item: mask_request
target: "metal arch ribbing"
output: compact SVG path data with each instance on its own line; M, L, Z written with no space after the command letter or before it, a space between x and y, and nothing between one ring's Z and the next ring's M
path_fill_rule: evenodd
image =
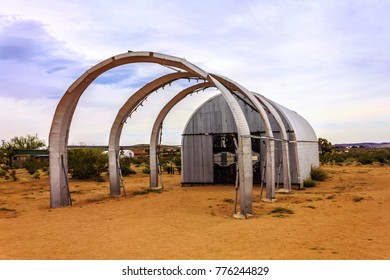
M298 149L297 136L295 131L293 128L293 130L290 135L291 135L292 139L288 139L290 144L291 142L292 146L288 145L290 151L291 147L294 151L295 155L298 155ZM303 180L301 179L300 168L299 169L300 163L298 159L298 156L295 156L293 159L295 162L297 168L296 170L298 178L298 182L300 183L300 188L304 187L303 186ZM283 118L289 126L290 128L293 127L293 126L290 119L283 111L283 110L278 109L279 115L284 117ZM272 104L274 108L278 108L277 104L273 101L263 96L262 95L263 99L267 100L270 104ZM292 171L290 168L290 180L291 178Z
M249 126L245 116L239 104L230 91L213 75L209 75L210 79L221 92L232 112L237 127L238 141L238 160L239 171L240 193L240 213L244 215L252 213L252 199L253 179L251 138Z
M198 76L206 77L207 75L204 71L194 72L197 68L192 66L183 59L171 56L149 52L131 52L118 55L105 60L99 63L87 71L82 75L70 86L61 99L56 109L53 119L49 136L50 183L50 205L52 208L61 207L69 205L68 195L66 185L67 163L67 149L69 130L75 109L82 94L89 85L101 74L115 67L126 64L141 62L154 63L172 66L195 74ZM63 158L64 164L66 171L61 166L61 158Z
M118 173L119 169L117 158L119 150L120 138L125 120L128 118L130 113L148 96L154 91L170 83L180 79L185 78L193 77L194 74L187 72L177 72L162 76L150 82L141 88L132 95L119 110L111 128L109 139L109 152L108 150L109 158L110 184L110 195L120 195L120 178Z
M279 114L271 103L270 103L261 95L257 93L254 93L255 95L259 100L269 111L274 118L279 128L281 134L282 144L282 159L283 167L283 183L284 187L287 191L291 191L291 174L290 169L289 152L288 141L289 141L286 130L285 126Z
M237 90L247 98L250 100L259 113L262 120L265 126L266 138L266 175L265 173L266 181L266 198L269 200L273 200L275 197L275 154L274 152L275 148L275 144L273 139L273 135L272 128L270 123L266 112L261 104L254 94L241 85L225 77L215 75L221 82L231 90Z
M195 91L203 88L203 89L208 87L213 86L210 82L200 83L189 87L185 89L180 92L169 101L163 108L160 112L155 121L152 130L150 141L150 188L158 188L158 179L157 150L158 144L160 141L160 136L161 126L166 116L174 106L187 96Z
M241 154L240 177L242 181L240 184L242 193L240 197L240 212L243 214L248 214L252 213L252 199L253 177L253 173L251 165L251 146L250 131L244 115L238 103L231 93L231 92L215 79L209 76L208 80L223 93L232 111L233 116L234 116L239 135L243 135L239 144L239 146L243 152ZM114 169L110 174L110 182L113 181L110 185L114 187L117 193L111 191L111 194L120 194L119 177L117 174L118 167L115 158L118 153L111 141L110 142L110 147L109 154L111 154L113 165L109 167ZM157 186L157 163L151 162L150 170L151 172L151 187ZM117 146L119 150L119 141L121 129L117 130L120 134L112 133L111 135L113 140L118 141ZM149 150L153 153L154 148ZM126 103L123 107L128 106ZM153 154L151 158L155 157Z
M88 70L81 76L70 86L61 99L56 109L53 119L49 136L50 179L50 206L53 208L61 207L69 205L69 201L66 187L66 178L67 170L61 169L61 158L67 167L67 145L70 125L79 99L87 87L101 74L113 68L126 64L141 62L154 63L174 67L186 71L211 82L221 91L231 110L237 126L238 132L242 139L246 138L248 139L239 144L242 157L241 156L242 167L240 172L240 176L243 181L241 185L247 193L252 190L251 147L249 128L244 115L238 103L229 91L219 82L214 78L208 75L208 73L188 62L184 59L157 53L149 52L130 52L118 55L105 60ZM241 213L246 214L252 212L252 198L247 199L246 195L241 200ZM113 174L118 174L116 170ZM251 170L247 170L249 166Z
M238 103L231 93L231 92L215 79L208 77L207 79L222 92L230 107L235 120L239 135L243 135L242 140L239 144L239 146L243 152L241 154L241 159L240 178L242 178L242 182L240 182L242 192L240 204L240 210L242 214L248 214L252 213L252 199L253 177L253 173L251 165L251 143L249 127L246 121L246 119ZM115 158L117 154L117 150L110 148L109 153L113 159L111 160L115 165L115 167L109 167L113 169L113 173L115 177L110 177L111 186L114 186L116 193L111 191L111 194L120 194L119 177L117 173L118 167ZM151 186L157 185L157 179L154 183L155 176L151 176ZM151 163L151 172L155 172L157 175L157 163L156 168L152 167L153 163ZM120 133L116 135L119 147L119 141ZM113 147L110 143L110 147Z

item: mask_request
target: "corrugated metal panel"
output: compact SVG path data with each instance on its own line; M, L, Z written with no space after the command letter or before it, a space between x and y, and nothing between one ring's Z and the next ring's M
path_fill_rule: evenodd
M237 131L233 116L229 107L223 97L219 95L210 99L209 101L204 103L192 116L188 122L183 134L215 133L234 133ZM260 120L260 115L249 107L245 105L243 101L239 100L239 103L247 119L249 127L251 132L262 131L266 130ZM271 122L273 130L277 130L278 127L274 119Z
M298 156L301 179L301 180L305 180L306 178L310 177L311 168L314 167L318 167L319 165L319 160L318 145L317 143L309 142L299 142L297 143L298 147ZM317 152L312 152L315 151Z
M212 136L206 135L184 135L183 138L183 145L182 149L183 153L183 183L213 183L213 169Z
M212 183L214 181L213 166L213 157L212 146L213 148L212 140L212 136L208 136L205 135L201 136L202 146L202 153L203 171L202 169L203 177L203 182L208 182Z
M304 179L310 176L311 166L319 166L319 159L317 137L314 130L308 122L301 116L295 112L271 100L267 99L275 108L281 116L287 130L292 132L288 133L289 140L294 142L289 144L290 166L291 182L295 184L302 184Z
M301 141L317 141L317 137L314 131L314 130L308 122L308 121L294 111L290 110L287 108L275 102L271 101L270 101L276 108L279 111L284 115L284 119L288 119L290 129L294 131L296 139L294 140Z
M194 161L193 160L193 152L192 154L193 148L193 137L191 136L183 136L182 145L182 170L183 182L191 182L192 180L192 174L191 170L194 170L192 166Z

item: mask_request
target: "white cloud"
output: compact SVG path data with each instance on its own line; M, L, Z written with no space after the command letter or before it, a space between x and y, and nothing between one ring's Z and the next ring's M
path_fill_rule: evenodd
M46 146L48 143L48 138L53 114L56 107L57 101L44 99L22 99L0 96L0 102L1 106L0 115L0 140L5 140L7 141L16 136L24 136L29 134L32 135L38 134L38 137L45 140Z

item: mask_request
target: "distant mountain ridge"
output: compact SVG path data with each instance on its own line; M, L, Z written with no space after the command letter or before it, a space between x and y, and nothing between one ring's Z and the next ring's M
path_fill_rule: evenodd
M355 147L372 148L389 148L390 146L390 142L374 143L368 142L365 142L361 143L354 143L336 144L332 147L339 148Z

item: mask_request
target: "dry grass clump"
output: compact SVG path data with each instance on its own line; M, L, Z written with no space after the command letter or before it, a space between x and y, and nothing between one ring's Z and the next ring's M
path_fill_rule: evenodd
M363 200L365 198L361 197L354 197L353 200L355 202L359 202Z
M290 215L295 213L291 210L287 208L281 207L276 207L267 214L270 215L272 214L273 217L281 218L285 218L286 216L287 215L285 214Z
M1 206L0 211L10 212L14 212L17 210L4 207L2 207Z
M310 178L308 178L304 180L303 184L304 188L308 188L315 187L316 185L316 181Z
M311 179L315 181L324 181L329 178L329 176L326 171L320 168L321 167L311 168Z
M150 193L162 193L163 190L161 189L153 189L147 188L149 189L145 189L138 191L133 192L133 195L144 195Z

